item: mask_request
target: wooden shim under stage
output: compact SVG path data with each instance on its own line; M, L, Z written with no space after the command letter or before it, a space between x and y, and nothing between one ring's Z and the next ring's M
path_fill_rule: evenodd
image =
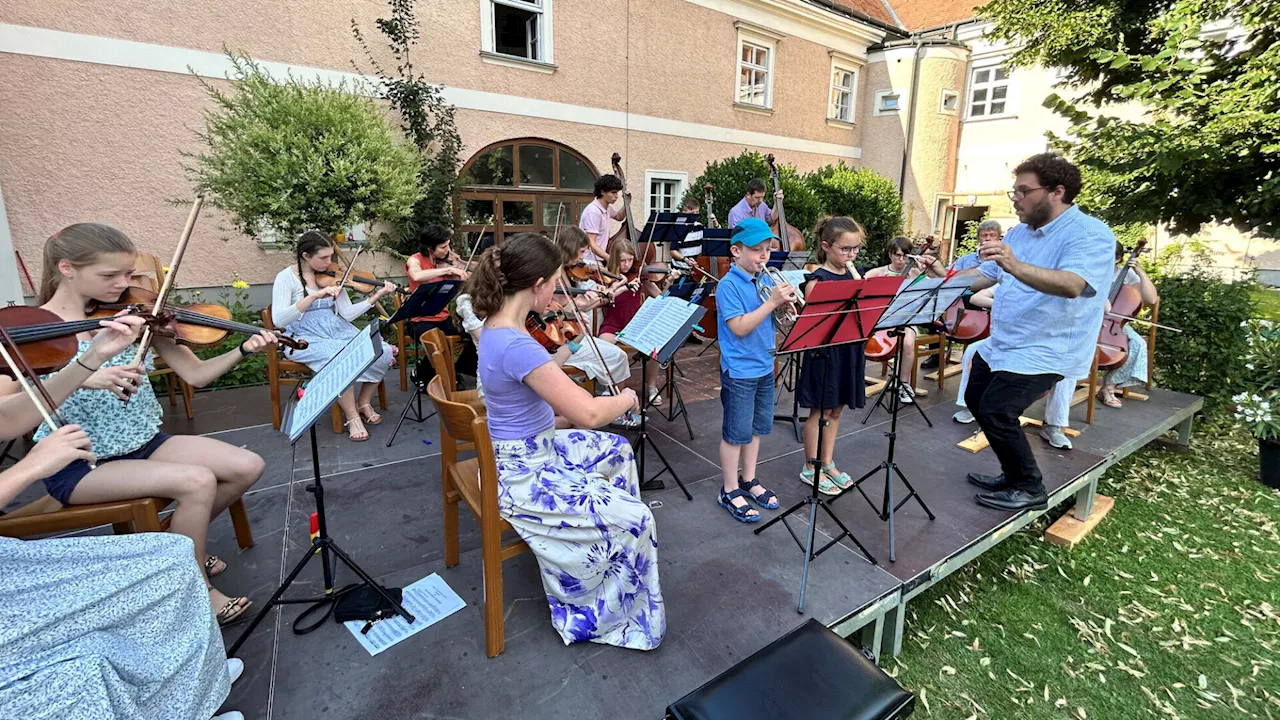
M988 447L989 443L984 432L980 431L958 443L957 446L970 452L975 453L979 452ZM1020 425L1039 427L1043 425L1043 421L1024 416L1020 416ZM1064 434L1071 437L1078 437L1080 432L1071 428L1063 428Z
M1046 531L1044 537L1047 542L1070 549L1074 547L1093 531L1093 530L1111 510L1114 506L1114 499L1100 494L1095 494L1091 513L1086 521L1076 520L1071 509L1051 525Z

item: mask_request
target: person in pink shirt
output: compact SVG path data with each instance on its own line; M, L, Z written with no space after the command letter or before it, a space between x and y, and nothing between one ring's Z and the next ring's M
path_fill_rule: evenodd
M621 219L625 218L625 209L620 206L616 211L611 208L617 201L623 188L621 180L613 174L604 174L597 179L594 186L595 200L583 209L578 226L587 234L588 244L583 253L583 260L589 263L602 264L608 259L608 245L611 233L610 219Z

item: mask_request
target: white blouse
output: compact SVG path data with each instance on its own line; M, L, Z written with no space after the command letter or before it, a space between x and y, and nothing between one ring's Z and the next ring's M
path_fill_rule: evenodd
M283 329L303 316L297 308L297 303L303 299L304 293L313 294L318 291L305 288L294 266L289 266L280 271L274 280L271 309L272 321L276 328ZM337 294L336 307L338 315L350 322L361 316L370 309L371 304L367 299L353 304L345 290Z

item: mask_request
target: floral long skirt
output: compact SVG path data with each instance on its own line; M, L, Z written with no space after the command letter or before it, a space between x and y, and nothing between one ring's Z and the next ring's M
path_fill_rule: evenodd
M566 644L588 641L641 650L657 648L665 632L665 613L658 576L656 531L653 516L640 496L632 449L624 438L609 433L583 430L550 430L522 440L493 442L499 477L499 510L534 552L539 564L553 624Z
M1129 349L1125 361L1121 366L1106 373L1103 380L1104 384L1114 385L1120 388L1143 384L1147 381L1148 351L1146 339L1130 326L1126 324L1123 329L1128 339Z

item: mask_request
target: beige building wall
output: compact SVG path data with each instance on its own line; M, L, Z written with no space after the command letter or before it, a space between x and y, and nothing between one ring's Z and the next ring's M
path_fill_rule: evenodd
M620 152L640 212L645 170L682 171L694 179L708 162L749 149L770 152L804 172L841 159L858 165L863 141L861 126L826 122L832 49L859 60L882 33L796 0L779 4L752 0L570 3L553 2L554 68L492 63L481 55L480 2L452 0L431 5L423 20L418 63L429 80L445 85L447 97L457 105L465 158L492 141L531 136L557 141L584 154L604 173L613 152ZM218 56L224 44L303 77L349 78L353 59L368 69L349 30L353 15L368 34L387 6L379 0L354 0L348 4L232 1L215 6L161 1L139 8L96 0L22 0L0 9L0 98L0 178L13 243L37 279L43 239L68 223L92 220L110 223L129 233L144 251L168 258L186 215L169 201L191 197L179 152L201 149L192 131L201 127L207 99L187 66L207 77L220 78L226 63ZM178 281L185 287L223 285L235 278L266 284L291 257L235 233L227 219L211 208L202 215ZM772 112L763 113L734 107L737 42L742 21L777 34ZM383 261L380 271L395 272L400 263Z

